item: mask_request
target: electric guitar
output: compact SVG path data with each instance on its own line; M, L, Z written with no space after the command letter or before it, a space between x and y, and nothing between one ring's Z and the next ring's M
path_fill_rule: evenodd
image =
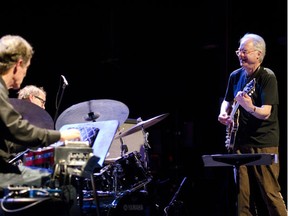
M232 109L230 113L230 117L232 120L232 122L226 126L226 136L225 147L227 148L228 152L231 152L233 150L235 142L236 136L238 130L239 124L239 120L240 110L237 108L239 108L239 104L234 98L233 106L232 104ZM252 95L255 90L256 80L255 78L250 81L250 82L246 84L243 90L246 93L250 96Z

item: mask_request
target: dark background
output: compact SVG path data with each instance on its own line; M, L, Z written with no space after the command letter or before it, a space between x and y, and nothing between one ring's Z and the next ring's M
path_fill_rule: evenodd
M196 2L178 1L124 1L105 3L87 1L54 3L46 1L32 4L20 2L2 6L0 17L1 21L0 34L18 34L24 37L33 45L35 52L28 74L22 85L33 84L44 87L48 91L46 109L53 119L56 113L55 103L57 92L62 85L61 75L65 76L69 84L65 89L59 111L59 115L66 109L75 104L86 101L98 99L110 99L120 101L129 106L129 118L141 118L146 120L164 113L169 113L168 117L147 129L149 133L151 168L154 178L150 188L155 201L162 210L173 197L182 180L187 177L176 199L184 202L184 206L177 207L189 213L199 211L204 215L230 215L233 201L233 187L230 168L204 168L201 156L206 154L227 153L224 146L225 138L225 127L217 121L221 101L224 94L229 73L240 66L235 53L239 45L238 41L247 32L259 34L266 40L267 52L263 65L273 70L278 78L280 99L279 114L281 130L280 150L281 170L280 181L285 202L287 195L287 45L287 2L282 0L268 1L220 1L204 0ZM11 90L11 96L16 94Z

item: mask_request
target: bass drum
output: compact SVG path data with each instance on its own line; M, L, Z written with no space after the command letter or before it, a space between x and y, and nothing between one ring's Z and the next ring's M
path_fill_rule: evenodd
M107 216L149 216L153 215L154 216L159 215L157 212L156 204L152 204L152 200L149 196L146 191L136 191L138 192L127 193L122 195L118 197L110 204L110 208L107 211Z

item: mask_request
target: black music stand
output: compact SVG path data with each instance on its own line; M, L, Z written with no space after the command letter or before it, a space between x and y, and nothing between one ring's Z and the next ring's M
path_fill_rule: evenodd
M202 157L204 164L205 167L212 167L229 166L233 166L235 171L235 180L237 192L237 197L239 192L240 188L239 181L239 169L241 165L251 166L256 165L270 165L273 163L278 163L278 158L277 154L216 154L212 155L203 155ZM238 215L238 198L237 198L236 209L236 216Z
M82 164L80 160L82 167L82 172L78 173L76 168L75 171L76 176L81 177L78 179L79 195L79 205L82 210L83 204L83 186L82 184L83 178L87 177L90 178L92 186L93 194L96 206L96 215L100 216L100 207L97 193L93 175L94 169L102 167L105 159L110 148L118 127L119 127L119 120L108 120L106 121L91 122L85 123L69 124L63 125L60 129L60 131L72 128L76 128L80 130L81 134L81 138L82 137L86 136L86 130L81 130L87 128L93 128L97 129L97 136L91 146L91 149L93 156L88 158L86 162ZM74 146L74 151L66 147L57 147L63 151L59 151L58 150L59 154L55 153L55 160L61 162L64 166L68 166L72 164L76 161L71 155L82 151L86 152L87 151L85 147L81 147L75 148Z

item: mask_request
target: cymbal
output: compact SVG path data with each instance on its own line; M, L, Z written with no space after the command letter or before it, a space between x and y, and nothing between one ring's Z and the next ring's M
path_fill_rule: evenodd
M83 102L73 105L65 110L60 115L57 119L55 127L58 130L64 125L68 124L83 123L101 121L114 120L118 120L120 125L122 125L128 117L129 113L128 107L123 103L119 101L107 99L99 99L97 100L92 100Z
M26 100L15 98L9 98L10 103L12 104L16 111L17 111L22 115L23 119L27 120L32 124L39 127L49 129L54 129L54 122L52 118L46 110L31 102Z
M117 139L134 133L142 129L145 129L157 123L165 118L169 115L169 113L165 113L152 118L145 121L142 121L137 124L126 131L122 133L115 137L115 139Z

